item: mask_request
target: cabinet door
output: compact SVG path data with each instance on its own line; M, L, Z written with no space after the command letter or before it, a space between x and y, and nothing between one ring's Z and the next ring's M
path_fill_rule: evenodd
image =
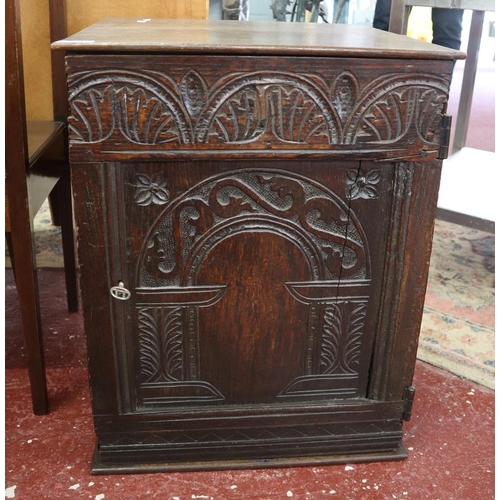
M367 162L228 160L97 164L93 167L102 184L110 287L120 284L130 292L130 297L109 297L113 320L112 346L122 407L125 411L160 410L171 406L265 404L366 397L379 308L392 197L394 167Z

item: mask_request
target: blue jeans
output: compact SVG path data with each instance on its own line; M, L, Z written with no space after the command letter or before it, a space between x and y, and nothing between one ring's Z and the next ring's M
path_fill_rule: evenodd
M457 9L450 9L432 8L433 37L432 43L454 49L460 50L461 41L463 10ZM391 6L391 0L377 0L374 17L373 27L383 30L388 31Z

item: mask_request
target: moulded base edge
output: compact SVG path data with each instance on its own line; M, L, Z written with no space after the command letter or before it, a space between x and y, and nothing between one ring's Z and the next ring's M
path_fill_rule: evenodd
M395 451L383 452L336 455L314 456L261 459L223 460L212 461L140 464L136 463L124 464L102 463L99 456L98 443L96 443L90 472L95 475L139 473L196 471L207 470L251 469L260 468L269 468L326 465L337 464L370 462L391 461L402 460L408 458L406 450L402 443Z

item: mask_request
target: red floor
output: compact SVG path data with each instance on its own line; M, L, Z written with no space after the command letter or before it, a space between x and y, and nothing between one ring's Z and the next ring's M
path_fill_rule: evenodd
M58 499L127 500L147 498L162 499L308 499L335 498L345 500L380 499L485 500L494 498L494 392L418 361L414 381L417 391L412 420L406 424L404 441L410 457L402 462L306 467L301 468L111 476L91 476L89 472L94 443L89 394L86 375L84 339L80 314L66 314L63 275L61 270L40 270L39 275L42 291L43 322L45 332L51 414L42 417L32 416L27 374L25 369L17 297L11 271L6 271L6 393L6 465L5 476L6 498L27 499Z

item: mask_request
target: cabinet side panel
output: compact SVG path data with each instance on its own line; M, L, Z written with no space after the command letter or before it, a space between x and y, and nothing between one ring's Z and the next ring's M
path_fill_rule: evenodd
M84 309L84 324L87 340L87 345L90 355L88 360L93 410L94 415L105 413L115 413L118 405L117 396L117 380L114 369L114 350L112 336L112 324L109 289L107 253L107 239L105 206L103 202L104 190L101 164L72 164L72 179L74 195L74 210L77 229L78 255L80 266L80 284Z

